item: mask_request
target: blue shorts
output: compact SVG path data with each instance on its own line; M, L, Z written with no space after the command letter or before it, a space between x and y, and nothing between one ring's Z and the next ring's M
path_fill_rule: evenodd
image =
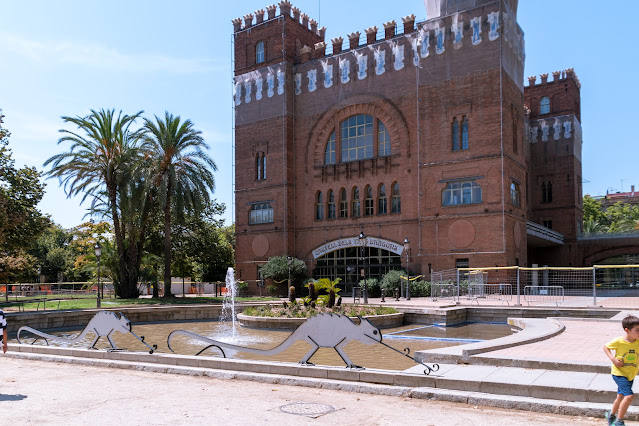
M613 380L615 381L618 386L618 389L617 393L624 396L628 396L633 395L632 387L633 381L628 380L625 376L620 376L612 375Z

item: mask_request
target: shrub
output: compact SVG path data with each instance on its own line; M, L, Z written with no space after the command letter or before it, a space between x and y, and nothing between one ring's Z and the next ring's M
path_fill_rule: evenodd
M418 297L430 297L431 286L431 282L423 280L416 280L410 282L410 290L411 296Z
M267 292L273 296L274 296L278 293L279 289L280 288L276 285L270 285L268 286L267 287Z
M369 297L379 297L381 294L380 290L379 281L374 278L370 278L366 280L361 280L358 285L361 287L362 295L363 296L364 281L366 282L366 286L367 292Z
M380 287L386 289L386 295L392 295L396 288L401 288L401 284L402 276L406 277L406 272L402 270L391 270L385 274L382 278L380 282Z

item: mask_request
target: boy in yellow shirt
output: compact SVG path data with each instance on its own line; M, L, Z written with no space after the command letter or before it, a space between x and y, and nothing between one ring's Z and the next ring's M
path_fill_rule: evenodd
M613 364L611 369L612 376L617 384L618 388L617 396L614 402L611 410L606 412L605 415L609 425L620 426L625 426L624 417L628 408L632 401L634 396L632 389L633 381L638 372L639 348L639 318L635 316L629 315L622 320L622 326L626 334L607 343L604 347L604 351ZM612 353L613 349L615 352L614 356Z

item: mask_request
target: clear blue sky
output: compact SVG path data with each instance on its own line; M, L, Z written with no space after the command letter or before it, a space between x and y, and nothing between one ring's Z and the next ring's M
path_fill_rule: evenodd
M18 165L34 166L41 170L44 160L68 147L57 145L62 116L86 115L90 109L113 108L129 113L144 110L146 117L163 114L165 110L192 120L210 145L210 153L218 164L216 198L227 205L226 223L231 223L232 181L231 157L232 77L232 19L265 7L273 2L249 0L238 2L187 0L180 2L160 0L112 1L32 0L17 1L0 0L0 105L5 115L5 127L11 131L10 145ZM608 190L629 190L631 184L639 185L638 148L636 143L633 102L639 99L635 73L639 64L634 15L636 1L616 1L614 8L591 0L521 0L517 17L526 37L526 77L573 67L582 83L583 171L584 193L603 194ZM327 41L375 25L383 30L383 23L393 19L401 25L401 17L414 13L419 21L427 16L422 0L377 1L293 0L292 4L327 27ZM67 229L80 223L88 205L79 206L80 197L68 200L56 180L47 180L46 194L39 208Z

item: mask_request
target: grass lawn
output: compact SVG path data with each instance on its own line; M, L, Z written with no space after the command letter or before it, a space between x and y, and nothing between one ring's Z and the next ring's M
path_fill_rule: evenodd
M223 297L173 297L154 299L150 298L128 299L118 299L106 298L102 299L102 308L114 308L125 307L148 306L175 305L212 304L219 304L223 302ZM47 301L46 306L46 310L50 310L91 309L96 308L96 297L92 297L61 300L58 309L58 300ZM23 300L19 299L24 303L24 311L30 311L43 310L43 303L31 302L27 299ZM262 301L266 302L280 300L275 298L257 297L241 297L236 299L237 302L251 301ZM18 306L11 306L3 307L0 305L0 308L7 312L18 312ZM15 299L10 299L9 303L13 303ZM5 301L0 299L0 304Z

